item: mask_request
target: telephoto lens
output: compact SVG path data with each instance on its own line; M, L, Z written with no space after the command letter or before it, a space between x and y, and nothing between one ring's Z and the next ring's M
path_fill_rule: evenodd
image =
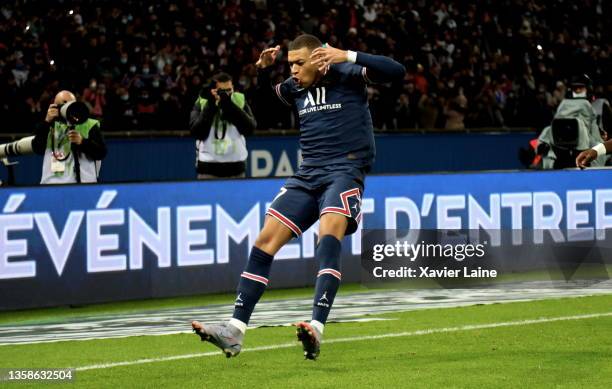
M89 109L85 103L76 101L72 101L58 106L59 115L62 120L71 125L76 125L84 123L88 119L89 115Z
M34 153L32 146L34 136L30 136L16 141L4 144L0 144L0 159L12 156L16 156L30 154Z

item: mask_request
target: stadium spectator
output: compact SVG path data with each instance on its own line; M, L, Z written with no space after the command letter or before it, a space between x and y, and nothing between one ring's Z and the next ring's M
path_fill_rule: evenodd
M84 90L82 95L83 101L87 102L90 106L91 115L97 118L102 118L106 104L106 85L102 84L98 86L97 80L95 78L91 80L89 86Z
M465 128L464 120L465 114L467 107L467 100L461 90L457 96L447 101L447 103L444 109L444 113L446 117L446 123L445 128L452 130L461 130Z
M302 32L312 33L343 49L361 50L394 57L408 68L405 84L412 83L419 95L410 97L411 107L423 96L436 96L428 114L430 120L423 120L418 109L411 109L408 118L404 100L398 98L406 89L378 85L372 95L380 99L371 109L376 125L387 128L402 125L446 127L445 108L454 97L452 90L462 86L466 101L464 126L539 126L553 115L571 75L585 72L593 76L596 94L609 99L612 89L610 74L612 46L606 29L609 25L602 0L501 2L440 0L435 2L390 0L296 1L281 0L273 2L229 0L225 2L180 0L162 0L146 3L139 0L109 0L101 4L86 5L82 0L59 2L35 2L15 0L3 4L0 21L0 114L7 132L23 131L23 123L36 123L45 114L36 108L47 106L63 84L76 91L85 91L92 78L107 88L106 105L99 103L106 130L158 129L163 120L159 109L152 113L155 120L134 116L135 123L110 120L123 104L118 97L120 88L126 88L132 102L137 105L143 89L148 89L153 103L159 105L164 95L178 104L179 116L168 129L186 129L192 104L202 84L221 69L242 82L236 85L247 97L261 128L295 126L291 112L271 100L259 97L251 63L262 48L286 43ZM282 59L276 69L279 80L286 76ZM533 123L534 103L539 119Z

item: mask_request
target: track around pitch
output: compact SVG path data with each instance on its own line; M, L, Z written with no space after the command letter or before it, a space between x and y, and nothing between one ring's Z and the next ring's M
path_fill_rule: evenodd
M190 322L195 319L207 323L226 321L230 316L233 307L226 305L211 305L206 307L161 310L130 314L95 316L69 320L51 324L0 326L0 345L8 345L78 340L103 339L147 335L163 335L190 332ZM389 320L384 318L368 317L370 315L409 310L463 306L504 302L581 296L612 293L612 285L607 281L594 287L578 287L567 289L542 288L535 284L514 285L505 289L492 289L404 290L381 292L372 292L337 296L329 321L341 322L356 321ZM312 299L289 299L262 302L258 305L251 321L251 327L288 325L296 321L310 318Z

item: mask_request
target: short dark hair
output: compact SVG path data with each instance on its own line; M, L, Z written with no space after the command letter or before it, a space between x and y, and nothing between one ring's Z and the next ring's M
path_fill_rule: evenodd
M289 51L294 50L298 50L305 47L309 49L309 50L313 50L318 47L322 47L322 43L316 36L308 34L298 35L294 40L289 43L288 48Z
M222 72L215 74L212 78L212 79L214 82L218 82L220 83L232 81L232 77L227 73L223 72Z

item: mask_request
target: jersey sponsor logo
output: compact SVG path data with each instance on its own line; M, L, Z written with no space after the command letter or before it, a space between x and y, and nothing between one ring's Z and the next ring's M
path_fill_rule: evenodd
M309 92L308 90L307 97L304 102L303 108L306 108L309 104L314 106L317 105L322 104L326 104L326 89L325 87L315 88L316 99L316 103L310 90Z
M313 90L309 90L305 96L303 105L302 109L298 112L299 116L309 113L327 110L340 109L342 108L342 104L338 103L334 104L328 104L326 100L326 87L318 87Z

